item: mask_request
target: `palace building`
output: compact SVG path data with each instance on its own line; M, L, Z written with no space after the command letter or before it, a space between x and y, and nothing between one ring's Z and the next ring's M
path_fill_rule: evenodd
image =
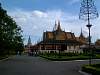
M66 32L63 30L62 29L60 23L60 22L59 20L57 24L55 21L55 27L54 25L53 31L49 31L43 32L43 40L42 40L36 44L32 46L31 45L31 49L34 53L34 51L43 52L52 52L50 51L57 52L61 51L66 52L82 52L82 49L80 49L80 46L87 44L87 41L82 32L82 28L81 31L80 36L78 37L75 36L74 33L70 32Z

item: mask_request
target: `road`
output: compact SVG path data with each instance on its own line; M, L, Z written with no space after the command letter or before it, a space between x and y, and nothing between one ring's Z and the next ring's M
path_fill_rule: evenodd
M0 75L82 75L80 72L79 74L80 66L84 64L88 64L88 61L51 61L45 60L42 58L38 57L22 56L14 56L8 59L3 61L0 61ZM100 62L100 60L96 60L92 63L95 63Z

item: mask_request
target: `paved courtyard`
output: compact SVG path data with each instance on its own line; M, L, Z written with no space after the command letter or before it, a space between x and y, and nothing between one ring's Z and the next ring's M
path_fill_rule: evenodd
M45 60L42 58L38 57L22 56L14 56L6 60L2 61L0 61L0 75L83 75L79 73L80 67L80 65L85 64L89 63L87 62L89 61L62 61L64 62L60 61L59 62L57 61L51 61ZM100 62L99 60L95 60L97 61L94 61L94 63L96 62Z

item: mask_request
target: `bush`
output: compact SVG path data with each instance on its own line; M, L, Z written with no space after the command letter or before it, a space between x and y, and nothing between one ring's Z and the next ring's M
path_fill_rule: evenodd
M83 66L82 67L82 71L89 73L91 73L93 75L100 75L100 66L99 68L92 66L94 65L88 66L90 65L85 65Z
M94 64L91 66L95 67L100 68L100 64Z
M40 57L47 58L45 59L56 61L61 61L74 60L82 60L80 59L84 60L89 58L86 56L69 56L71 57L67 56L59 56L51 55L53 56L44 55L40 55Z

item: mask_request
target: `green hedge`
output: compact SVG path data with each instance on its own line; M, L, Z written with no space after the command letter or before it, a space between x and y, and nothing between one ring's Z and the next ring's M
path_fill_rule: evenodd
M61 54L57 53L45 53L39 54L39 56L45 58L49 60L57 61L61 61L74 60L82 60L89 59L90 58L89 54L79 53L72 53L68 52L70 53L59 53ZM96 55L92 56L93 59L97 59L100 58L100 55Z
M94 64L90 66L88 65L86 65L82 66L82 71L89 73L93 75L100 75L100 67L95 66L98 64ZM99 63L99 65L100 65L100 64Z
M77 53L70 53L72 52L66 53L50 53L44 52L46 53L40 53L40 55L44 55L53 56L51 55L60 56L77 56L81 55L85 55L87 54Z
M76 56L68 57L56 56L52 56L48 57L48 56L41 55L39 56L49 60L56 61L62 61L75 60L84 60L89 58L90 57L84 56Z

